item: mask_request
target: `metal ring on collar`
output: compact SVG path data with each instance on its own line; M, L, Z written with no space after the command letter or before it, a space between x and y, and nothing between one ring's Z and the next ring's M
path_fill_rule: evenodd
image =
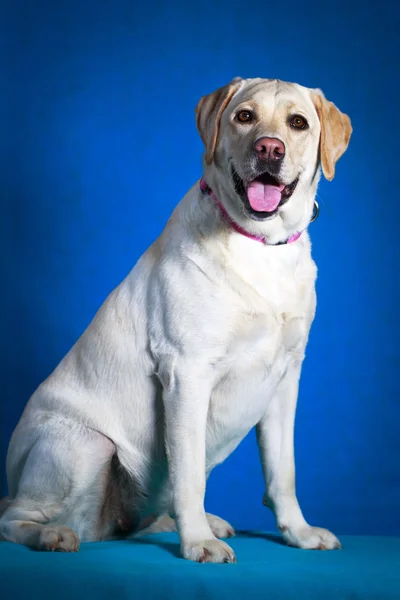
M320 210L317 201L314 200L314 204L312 216L310 222L311 223L315 221L318 218Z

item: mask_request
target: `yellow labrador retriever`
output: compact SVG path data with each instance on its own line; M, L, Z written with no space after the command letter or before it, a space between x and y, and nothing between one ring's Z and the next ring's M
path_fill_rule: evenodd
M296 498L293 433L299 379L305 348L316 305L315 288L316 268L312 259L307 228L313 214L320 167L328 180L333 179L336 162L346 149L352 130L349 119L318 91L275 79L237 79L198 102L196 123L205 146L204 175L180 201L160 238L147 250L124 281L109 296L84 334L31 398L12 437L7 458L9 497L2 501L0 538L43 550L76 551L80 541L91 541L177 528L183 557L198 562L234 562L234 551L219 538L234 535L229 523L204 512L205 481L213 468L226 459L249 431L256 427L265 483L264 503L274 511L278 527L289 544L303 548L334 549L340 545L333 533L306 523Z

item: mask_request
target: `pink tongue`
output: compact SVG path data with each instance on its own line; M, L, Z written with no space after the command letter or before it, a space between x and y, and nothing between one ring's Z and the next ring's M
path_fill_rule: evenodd
M281 200L281 192L285 185L279 185L279 186L264 184L258 181L252 181L247 188L247 195L251 206L255 211L268 212L275 210Z

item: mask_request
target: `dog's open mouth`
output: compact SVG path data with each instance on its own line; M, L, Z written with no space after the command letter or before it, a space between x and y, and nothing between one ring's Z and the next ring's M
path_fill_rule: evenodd
M257 177L253 180L246 182L242 180L232 166L232 176L235 190L243 202L246 211L249 216L256 220L265 220L273 217L281 206L286 203L294 191L298 182L298 176L290 185L285 185L280 182L278 178L266 172Z

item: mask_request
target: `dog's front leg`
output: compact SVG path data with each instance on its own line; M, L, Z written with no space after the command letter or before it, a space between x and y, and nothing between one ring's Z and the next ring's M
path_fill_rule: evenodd
M257 436L264 476L266 489L264 504L271 508L275 515L278 527L286 541L291 545L308 549L332 549L340 547L340 541L328 530L308 525L304 518L297 499L295 489L294 432L294 425L300 373L300 365L292 365L279 385L276 393L266 413L257 426Z
M163 383L166 430L166 447L168 458L170 479L172 490L173 511L181 541L181 551L183 556L190 560L201 562L235 562L235 555L229 546L215 537L210 528L204 508L204 501L206 477L206 436L207 416L212 386L212 372L208 367L202 368L193 360L188 364L182 363L171 370Z

